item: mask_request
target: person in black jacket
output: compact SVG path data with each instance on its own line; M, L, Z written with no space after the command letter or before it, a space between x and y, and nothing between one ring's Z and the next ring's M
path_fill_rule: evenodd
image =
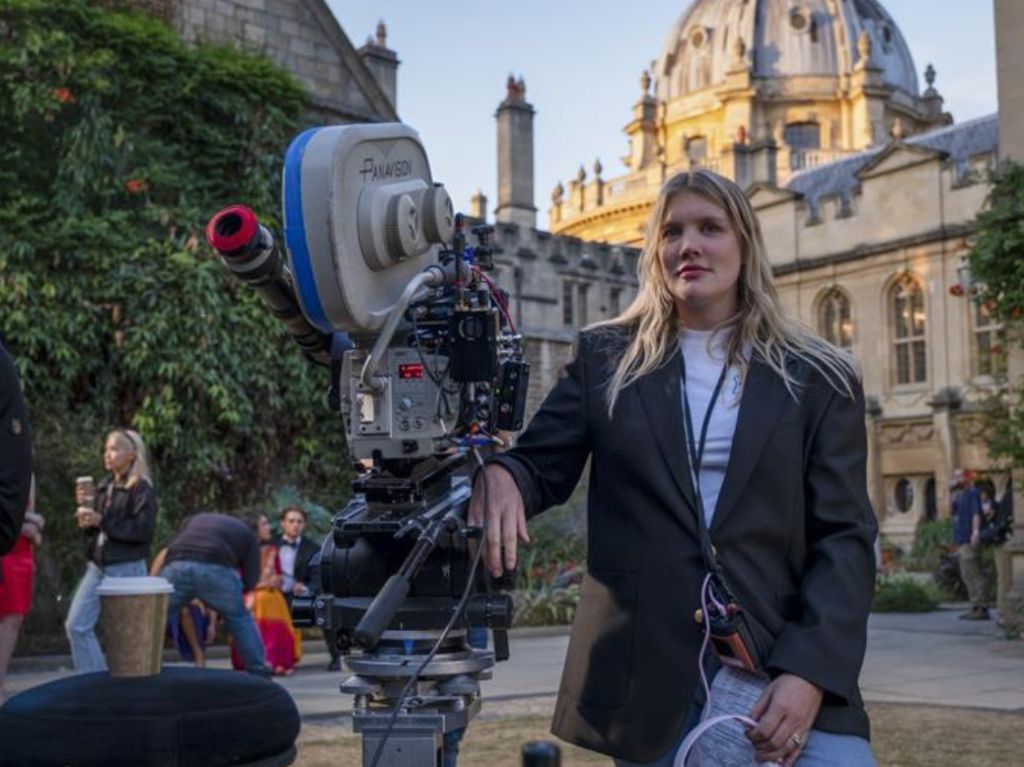
M104 577L122 577L145 576L147 572L146 562L155 530L157 508L154 488L150 478L143 439L136 431L118 429L109 433L105 441L104 466L110 473L99 485L92 501L80 498L75 517L87 540L87 568L75 591L65 623L75 671L83 673L106 670L107 664L95 632L101 604L96 590Z
M307 512L296 506L288 506L281 510L279 520L282 534L275 538L274 543L278 547L284 581L282 588L290 609L293 597L309 595L313 589L311 566L311 560L319 551L319 546L303 534L307 523ZM327 671L340 671L340 653L329 632L324 630L325 643L330 657Z
M486 522L484 560L494 575L516 564L516 541L528 541L527 518L567 500L589 462L587 565L552 726L556 736L616 758L617 765L671 765L685 735L699 719L709 693L728 683L750 702L739 704L720 694L706 708L725 705L757 722L745 732L737 725L733 745L753 761L808 767L873 765L867 720L858 686L874 584L873 543L877 527L867 493L864 400L853 358L784 316L756 216L742 189L717 174L702 170L669 178L653 207L639 266L640 288L636 299L620 316L582 332L573 360L511 452L492 457L476 483L469 524ZM720 625L714 653L702 650L709 613ZM702 667L715 677L709 686L701 685Z
M21 385L14 363L4 347L0 344L0 556L11 551L19 537L28 499L31 479L31 452L29 426Z

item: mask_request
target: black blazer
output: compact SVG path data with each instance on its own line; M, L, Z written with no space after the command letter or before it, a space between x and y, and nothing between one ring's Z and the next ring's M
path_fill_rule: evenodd
M154 487L148 481L140 479L130 487L115 485L109 474L97 486L94 508L103 515L99 528L87 528L84 532L87 542L89 559L98 565L102 566L148 558L156 527L157 509ZM107 536L101 547L98 533L102 530Z
M310 571L310 561L315 554L319 551L319 545L305 536L300 536L296 553L293 577L295 581L310 587L311 572ZM274 538L274 544L279 547L285 545L283 537L279 535Z
M612 418L608 417L604 389L627 342L623 331L604 329L582 333L575 358L512 451L492 459L510 469L524 497L528 517L567 500L590 458L587 573L574 622L552 729L562 739L629 761L653 761L679 741L698 683L697 660L702 633L694 618L704 571L699 550L694 496L683 439L680 354L677 349L661 368L622 391ZM816 728L868 737L869 727L858 687L874 581L873 543L877 524L866 493L866 445L863 397L858 383L852 399L839 393L807 366L793 366L803 384L795 401L778 375L755 357L749 366L724 484L709 532L738 602L763 626L758 647L770 673L792 672L823 688L825 697Z

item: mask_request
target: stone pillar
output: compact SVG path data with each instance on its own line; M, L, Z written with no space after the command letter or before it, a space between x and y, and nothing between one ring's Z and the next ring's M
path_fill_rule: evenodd
M1017 0L995 0L995 26L999 112L999 140L1001 157L1024 161L1024 70L1024 49L1019 44L1020 36L1024 31L1024 5ZM1011 554L1013 581L1007 600L1005 620L1008 632L1021 636L1024 632L1024 513L1021 509L1022 503L1017 502L1015 512L1015 522L1012 540L1007 546ZM1024 380L1024 350L1017 344L1010 350L1008 364L1008 380L1015 383ZM1024 498L1024 467L1015 467L1011 474L1016 497ZM1014 402L1014 407L1020 407L1024 403Z
M495 213L498 223L514 223L530 229L536 228L536 208L534 204L534 172L533 127L534 109L525 99L525 84L521 76L517 81L510 75L507 82L507 96L497 109L498 203Z
M397 112L397 70L400 63L395 52L387 48L386 42L387 32L384 22L380 21L377 26L375 38L368 38L365 44L357 51L393 107Z
M961 458L957 437L956 416L961 407L963 400L960 390L955 387L945 387L937 392L930 403L933 413L934 438L938 447L938 458L934 470L936 486L936 506L940 516L947 516L951 507L949 483L955 469L962 466L964 462Z
M867 467L867 482L869 498L873 507L880 530L886 514L884 479L881 462L880 433L881 428L880 421L883 415L883 409L878 397L869 395L866 399Z
M642 93L641 98L634 106L633 120L624 128L630 143L629 168L635 173L657 160L658 154L657 121L657 101L650 91L652 80L649 72L645 70L641 78Z
M887 142L885 127L885 105L891 95L891 89L884 85L883 76L884 70L876 64L873 52L873 43L868 33L864 30L858 40L858 59L851 77L851 94L852 144L850 148L861 149Z

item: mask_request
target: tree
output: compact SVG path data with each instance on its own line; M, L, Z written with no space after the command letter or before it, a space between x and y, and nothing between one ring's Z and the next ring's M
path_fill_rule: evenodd
M65 592L82 559L71 517L71 481L76 474L97 472L103 435L111 427L132 425L144 436L153 458L164 537L182 515L199 508L230 510L267 499L272 488L290 484L324 504L339 504L348 495L349 464L342 419L331 417L324 406L327 372L309 365L252 291L233 280L201 235L209 216L227 203L246 201L273 230L279 220L279 184L284 150L302 126L308 100L299 83L265 58L221 46L186 46L166 25L142 14L105 9L81 0L10 0L0 9L0 250L0 333L20 366L34 429L41 510L50 517L48 549L64 569L52 587Z
M970 257L972 283L971 299L985 304L995 318L1004 323L1008 344L1020 345L1024 328L1024 164L1006 161L992 174L990 191L986 204L976 219L977 233L976 242ZM1024 411L1021 381L1011 381L988 401L989 450L993 456L1008 459L1016 466L1024 466Z

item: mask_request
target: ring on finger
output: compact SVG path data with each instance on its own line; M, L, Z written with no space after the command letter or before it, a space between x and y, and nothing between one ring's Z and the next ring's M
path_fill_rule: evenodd
M797 733L793 733L790 737L790 741L798 748L802 747L805 742L804 737L803 737Z

